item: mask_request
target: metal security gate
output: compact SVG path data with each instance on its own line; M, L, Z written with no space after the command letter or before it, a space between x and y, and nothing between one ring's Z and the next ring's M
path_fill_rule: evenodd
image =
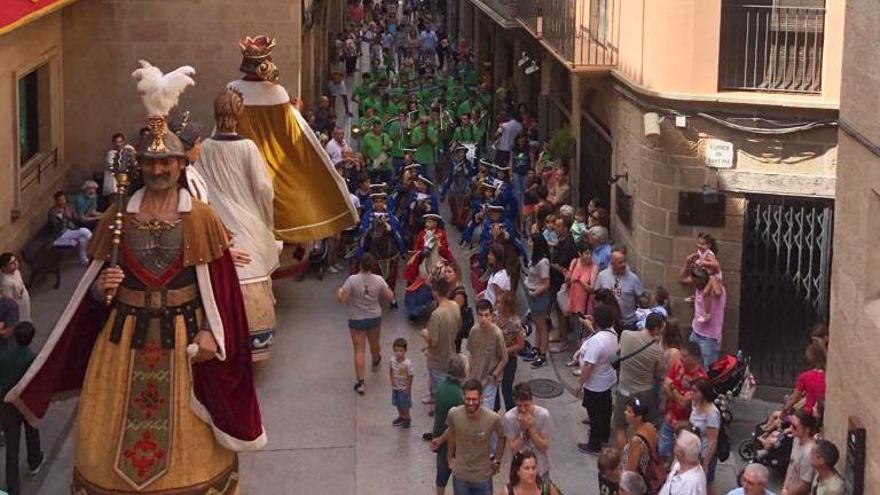
M828 322L833 216L833 202L824 200L778 197L755 196L747 198L743 252L739 348L752 357L752 369L761 385L790 387L804 367L803 353L809 342L810 329L816 322Z

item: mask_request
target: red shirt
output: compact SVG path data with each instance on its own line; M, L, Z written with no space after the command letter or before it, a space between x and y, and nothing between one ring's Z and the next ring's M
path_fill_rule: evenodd
M681 362L676 362L669 370L667 376L672 382L672 388L680 394L690 399L692 392L692 386L695 381L700 378L708 378L702 367L698 366L694 369L690 371L685 369ZM677 423L689 420L691 409L691 404L679 405L671 396L667 401L666 421L674 428Z
M799 375L796 382L795 388L802 391L805 395L804 411L811 414L818 400L824 400L826 387L824 371L812 369L804 372Z

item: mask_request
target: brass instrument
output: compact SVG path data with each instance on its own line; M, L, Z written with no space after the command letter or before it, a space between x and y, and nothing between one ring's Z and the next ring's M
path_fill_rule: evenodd
M130 182L130 174L136 168L136 149L130 145L126 145L118 151L110 168L116 181L116 212L112 227L112 242L109 267L118 267L119 251L124 229L124 214L126 207L126 195ZM105 295L105 303L109 306L113 301L115 294L115 290L109 290Z

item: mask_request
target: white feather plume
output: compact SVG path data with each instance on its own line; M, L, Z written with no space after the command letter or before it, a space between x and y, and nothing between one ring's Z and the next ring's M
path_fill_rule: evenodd
M182 66L166 74L162 73L160 69L143 60L139 60L141 67L132 73L132 77L138 81L137 88L141 95L149 116L167 116L178 103L179 97L187 87L196 84L192 77L196 73L192 66Z

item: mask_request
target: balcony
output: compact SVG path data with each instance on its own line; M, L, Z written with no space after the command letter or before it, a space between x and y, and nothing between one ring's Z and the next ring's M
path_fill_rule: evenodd
M517 0L515 15L520 24L546 45L560 61L573 70L608 69L615 67L618 59L619 22L619 4L621 0Z
M508 29L517 27L517 23L514 19L514 15L516 0L471 0L471 2L502 27Z
M722 10L721 41L719 65L719 90L725 90L814 94L822 94L822 79L825 15L824 0L774 0L772 5L746 4L741 0L729 0L724 2Z

